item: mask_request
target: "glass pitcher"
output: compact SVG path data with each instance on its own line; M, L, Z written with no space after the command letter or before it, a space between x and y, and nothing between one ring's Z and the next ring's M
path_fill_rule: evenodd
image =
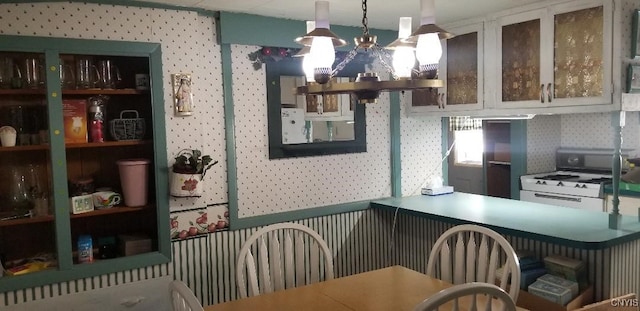
M14 79L14 68L13 59L6 57L0 57L0 88L7 89L11 88L13 77Z
M14 166L10 168L10 173L9 204L16 216L20 216L27 215L32 210L34 206L32 197L29 192L29 188L28 179L25 168L20 166Z

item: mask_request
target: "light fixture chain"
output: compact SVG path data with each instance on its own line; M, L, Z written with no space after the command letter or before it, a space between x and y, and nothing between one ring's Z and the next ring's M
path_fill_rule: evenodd
M363 18L362 16L363 32L366 37L367 36L369 35L368 23L367 14L367 0L363 0L362 3Z
M331 75L331 77L332 77L336 76L338 72L345 68L347 64L354 59L358 52L357 51L357 47L349 51L349 52L345 57L336 67L333 71Z
M392 75L394 80L395 80L399 79L391 65L389 65L392 58L390 54L386 52L387 51L383 49L376 43L373 47L372 49L376 55L387 72L391 74Z

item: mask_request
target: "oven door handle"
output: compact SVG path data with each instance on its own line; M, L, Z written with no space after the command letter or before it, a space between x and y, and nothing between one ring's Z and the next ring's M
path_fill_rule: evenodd
M555 195L543 194L539 193L535 193L534 196L539 198L543 198L561 200L577 202L581 202L581 198L570 197L566 197Z

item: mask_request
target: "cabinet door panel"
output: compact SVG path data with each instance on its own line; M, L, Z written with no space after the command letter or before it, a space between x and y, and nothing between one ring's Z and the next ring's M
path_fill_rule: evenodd
M541 21L538 19L502 26L501 49L502 61L501 66L502 70L501 74L502 78L502 93L501 98L503 102L536 101L540 101L541 69L540 58L541 48L540 33Z
M438 101L438 95L439 97L438 89L434 88L433 89L423 90L418 90L412 91L412 107L428 107L439 108Z
M446 85L447 89L446 104L451 105L475 104L479 102L478 93L478 64L479 60L478 51L478 33L474 32L466 34L459 35L447 41L447 66Z
M445 87L412 92L412 99L409 113L432 112L440 112L445 115L456 115L462 112L483 109L483 78L484 72L483 55L484 23L480 22L458 27L446 28L457 36L442 42L443 48L443 55L440 61L438 78L444 80Z
M169 229L165 222L168 217L168 193L164 186L167 182L166 171L158 168L167 164L164 127L161 54L160 44L152 43L6 36L0 37L0 178L0 245L0 261L9 272L0 279L1 292L121 271L170 261ZM121 181L117 161L132 158L148 159L147 204L129 203ZM98 262L77 267L77 246L80 235L89 235L93 239L94 259ZM96 200L93 194L96 187L107 187L122 194L121 202ZM109 96L105 110L90 109L91 98L100 95ZM10 125L15 131L15 146L3 140L2 135ZM87 122L97 119L99 111L104 122ZM126 110L134 110L138 113L120 114ZM122 251L117 248L119 240L130 242L120 244ZM137 253L136 259L125 258Z
M611 104L611 79L612 57L611 51L612 41L612 10L610 1L590 0L564 6L560 5L554 8L553 17L554 36L553 45L553 90L550 90L554 101L549 105L556 106L589 105Z
M104 55L63 55L61 59L69 59L83 62L87 60L96 65L98 82L87 87L78 85L75 89L62 89L64 113L65 137L72 135L73 127L68 126L68 116L73 104L77 104L82 112L78 114L87 124L85 139L72 141L67 140L65 144L66 166L66 174L70 182L78 180L90 180L93 189L89 192L95 205L93 211L83 212L73 212L70 219L71 247L69 256L75 264L84 264L86 259L80 252L81 239L90 238L94 249L93 260L96 261L128 256L139 253L149 253L158 249L158 230L155 173L152 112L153 108L151 97L147 89L136 89L135 78L136 74L149 74L149 59L145 57L135 57ZM119 161L129 159L145 159L150 161L146 169L146 178L135 182L146 184L146 204L129 203L135 194L125 188ZM114 82L110 84L103 77L107 69L114 71ZM76 197L86 194L70 188L69 196ZM93 191L103 191L103 196L92 194ZM112 64L111 68L104 68L107 63Z
M545 108L570 106L611 104L611 49L612 5L610 1L594 0L561 3L544 9L510 15L498 19L498 65L501 69L497 76L501 94L497 101L497 108Z
M554 98L593 97L602 95L603 73L603 22L602 7L588 9L556 15L554 26Z
M26 273L26 268L33 272L56 268L56 235L52 205L54 192L51 180L51 154L49 130L49 115L45 90L46 82L45 55L40 53L20 53L0 51L0 177L0 241L0 259L4 266L10 270L6 273L20 275ZM26 259L37 257L42 260L42 264L20 267Z

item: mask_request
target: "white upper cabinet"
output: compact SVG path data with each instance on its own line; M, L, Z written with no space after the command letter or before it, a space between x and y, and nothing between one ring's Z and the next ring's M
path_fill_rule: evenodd
M487 92L487 100L495 103L495 108L546 108L585 105L612 105L612 25L613 15L612 2L608 0L583 0L563 3L539 9L499 16L491 23L495 32L495 51L487 52L485 60L487 67L495 61L493 68L486 79L495 85L494 92ZM550 108L549 112L558 112ZM491 48L490 42L486 45Z
M442 41L443 53L439 67L439 79L445 80L445 88L436 88L425 91L413 91L411 103L408 108L409 112L413 114L428 113L433 116L437 111L439 115L456 114L463 112L483 109L484 69L483 57L484 43L484 23L481 22L457 27L442 27L456 36L451 39Z

